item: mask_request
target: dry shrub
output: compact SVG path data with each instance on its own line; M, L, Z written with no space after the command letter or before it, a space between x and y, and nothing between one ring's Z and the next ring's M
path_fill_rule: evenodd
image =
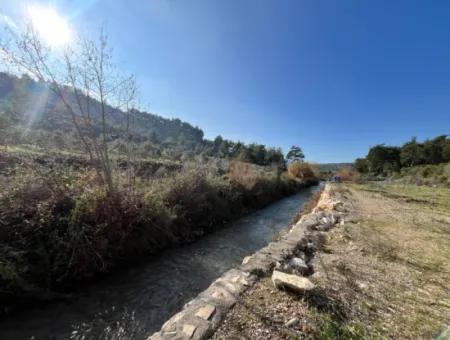
M78 179L81 182L86 184L87 185L101 185L102 183L101 177L99 176L97 171L94 169L87 169L86 171L79 174Z
M360 174L356 169L349 167L342 167L337 173L337 174L343 182L344 181L359 182L360 178Z
M254 164L249 163L241 161L232 161L229 168L229 176L232 181L237 183L248 189L252 189L256 185L258 181L258 175Z
M165 206L170 208L175 218L175 229L179 231L182 238L190 238L193 230L194 233L209 230L232 218L235 212L243 208L240 199L240 194L229 186L227 182L210 179L203 171L187 171L189 172L179 174L166 182L166 188L163 190L161 198Z
M316 177L313 170L313 169L309 163L303 162L295 162L291 164L290 164L288 168L288 172L289 174L292 178L304 180L317 178Z
M321 173L320 166L318 164L310 163L309 164L314 174L315 179L316 178L320 178L321 177Z

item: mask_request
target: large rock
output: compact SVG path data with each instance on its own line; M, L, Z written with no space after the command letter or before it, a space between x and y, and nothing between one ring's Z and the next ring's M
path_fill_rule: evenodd
M300 293L304 293L312 290L316 287L309 279L295 275L289 274L274 270L272 277L272 281L276 288L288 288L296 292Z

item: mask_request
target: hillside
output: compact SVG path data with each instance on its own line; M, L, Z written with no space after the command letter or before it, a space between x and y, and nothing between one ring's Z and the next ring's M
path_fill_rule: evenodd
M68 132L72 131L72 125L65 119L60 117L68 117L61 102L48 88L45 84L37 82L26 76L20 78L4 73L0 73L0 109L4 111L9 110L24 124L29 128L41 129L47 131L58 130L62 132ZM202 130L178 119L166 119L150 113L137 111L132 112L135 123L134 135L139 142L146 141L161 145L168 144L174 144L183 145L186 141L186 148L208 144L203 139L204 134ZM118 138L114 132L120 129L124 122L121 114L111 108L110 115L115 125L109 127L111 131L112 142ZM92 100L90 105L94 106L93 112L99 114L99 104L96 100Z
M135 110L125 113L109 107L108 118L108 142L113 150L120 152L126 142L126 124L131 124L131 137L139 157L161 157L173 160L190 159L197 155L225 158L230 157L252 162L261 165L267 165L273 163L283 164L283 155L280 149L270 148L260 144L254 144L246 145L242 143L226 140L219 136L213 141L204 138L204 133L201 129L179 119L167 119L151 113ZM17 144L31 144L46 148L54 148L76 150L80 148L69 114L61 101L49 88L47 84L35 81L24 74L21 78L5 73L0 73L0 121L8 121L0 125L0 131L3 126L8 128L2 139L8 138L0 143ZM83 101L89 102L98 133L100 133L100 104L97 100L83 97ZM75 103L75 97L72 89L68 88L66 94L71 103Z
M348 167L352 167L353 165L353 163L320 163L322 164L318 164L318 166L321 172L336 172L343 168Z

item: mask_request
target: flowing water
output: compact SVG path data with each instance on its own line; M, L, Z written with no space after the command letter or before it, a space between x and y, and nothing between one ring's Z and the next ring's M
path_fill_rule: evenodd
M283 199L227 225L218 231L205 236L193 243L167 250L139 264L107 276L78 290L73 297L65 301L47 303L0 320L0 340L38 339L144 339L155 331L187 302L207 287L224 272L240 263L243 257L251 254L275 238L278 233L289 226L303 205L320 188L316 186L308 188L297 194Z

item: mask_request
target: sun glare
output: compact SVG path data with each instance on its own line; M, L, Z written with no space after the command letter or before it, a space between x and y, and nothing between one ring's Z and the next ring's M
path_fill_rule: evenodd
M58 14L54 9L36 6L29 6L28 11L32 25L42 38L49 44L53 46L61 46L66 44L70 41L72 33L67 20Z

